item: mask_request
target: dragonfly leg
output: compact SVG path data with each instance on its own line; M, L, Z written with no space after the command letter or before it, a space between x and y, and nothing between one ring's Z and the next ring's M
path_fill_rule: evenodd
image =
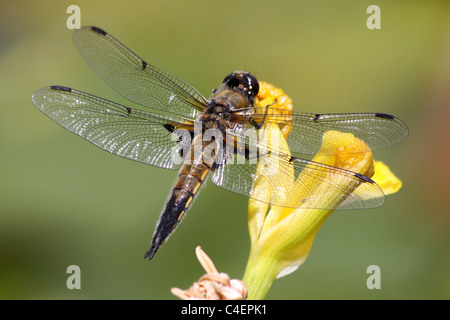
M276 99L273 103L266 106L265 109L264 115L262 120L260 124L259 124L252 118L249 119L250 123L258 130L262 128L264 124L267 115L268 109L269 107L273 105L278 101Z

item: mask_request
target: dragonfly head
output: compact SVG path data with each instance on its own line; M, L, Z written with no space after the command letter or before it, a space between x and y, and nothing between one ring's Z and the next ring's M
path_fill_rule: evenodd
M255 98L259 91L259 84L257 79L248 72L242 71L237 71L226 76L223 82L223 86L230 89L234 91L242 92L246 94L252 105Z

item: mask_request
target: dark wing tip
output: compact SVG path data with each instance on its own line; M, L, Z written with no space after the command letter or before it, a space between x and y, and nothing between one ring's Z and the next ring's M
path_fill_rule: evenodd
M42 88L33 93L32 98L32 102L39 108L41 108L39 102L40 97L41 99L42 94L49 90L61 91L66 92L72 92L72 89L64 86L52 85L54 86L50 86Z
M406 124L398 118L389 114L381 113L375 113L375 117L377 117L383 119L389 120L396 123L398 126L397 128L400 138L394 142L398 142L406 138L409 134L409 130Z
M395 119L395 117L391 115L383 113L376 113L375 116L380 118L392 120L393 119Z
M362 174L361 174L354 172L354 176L355 176L361 180L363 180L363 181L371 184L375 184L375 181L374 181L368 177Z
M92 29L91 30L104 36L108 35L107 34L107 32L100 28L93 26L92 26L88 28Z
M71 92L72 90L73 89L63 86L50 86L49 89L53 90L62 91Z

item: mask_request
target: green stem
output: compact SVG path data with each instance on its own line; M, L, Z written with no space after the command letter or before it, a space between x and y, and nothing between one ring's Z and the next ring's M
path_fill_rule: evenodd
M283 222L278 224L252 244L248 261L243 280L248 287L248 300L264 299L273 282L281 271L287 267L299 267L306 259L310 251L315 236L319 228L332 212L331 210L307 210L305 214L299 215L292 222L292 215ZM279 226L280 230L276 231Z
M275 256L261 256L257 257L257 260L253 259L254 256L251 252L243 278L244 283L247 285L248 291L248 300L260 300L264 299L272 284L279 272L279 267L280 265Z

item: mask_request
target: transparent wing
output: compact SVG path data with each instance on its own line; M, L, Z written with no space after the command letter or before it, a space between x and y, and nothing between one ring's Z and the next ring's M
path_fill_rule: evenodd
M268 108L268 115L264 121L266 123L277 123L286 130L291 132L287 140L290 152L304 154L316 154L322 146L322 137L325 132L333 130L345 133L352 133L356 137L363 140L372 150L378 149L401 141L408 136L408 128L401 120L391 115L380 113L358 113L324 114L317 114L298 112L287 113L286 110ZM257 115L235 115L235 120L245 124L246 129L252 128L249 119L250 117L258 123L262 122L266 108L254 108ZM323 150L323 155L327 155L326 150ZM328 133L328 134L332 140L332 134Z
M207 101L198 91L188 84L177 78L145 62L116 39L101 29L94 27L85 27L74 32L73 37L74 44L93 71L98 75L117 92L129 100L144 106L172 113L192 119L197 118Z
M342 137L341 133L351 133L356 137L363 140L373 150L396 143L406 138L408 134L408 128L403 122L394 116L377 113L316 114L297 112L290 113L283 109L266 108L255 108L251 114L233 113L233 120L241 124L242 130L233 133L237 140L245 141L246 146L250 146L244 153L256 155L257 162L265 163L265 166L257 165L250 156L242 163L243 158L232 151L228 151L231 156L218 167L211 177L214 183L230 191L250 197L259 201L283 207L317 209L363 209L377 207L384 203L384 193L374 181L364 175L324 164L290 156L291 153L314 154L320 151L320 155L334 155L335 149L326 150L322 144L322 139L326 131L331 146L334 138L333 131L336 131L336 142L341 141ZM289 132L286 146L268 146L256 140L254 136L242 133L255 129L252 121L258 124L277 123L283 133ZM263 154L257 150L267 150ZM264 168L273 168L267 172ZM271 154L279 154L272 158ZM269 172L276 171L275 175Z
M278 206L293 208L341 210L374 208L380 206L384 203L384 194L380 187L372 180L366 176L342 169L315 162L283 155L276 157L265 155L259 155L258 160L266 164L263 166L255 164L249 159L244 163L234 155L226 162L218 166L211 176L212 182L223 188L236 193L247 196L256 200Z
M95 145L111 153L140 162L167 169L178 169L182 161L179 151L186 147L188 140L181 141L172 138L171 132L178 127L187 130L193 130L193 124L175 116L161 115L129 108L101 98L66 87L53 86L38 90L33 94L32 101L41 111L66 129L84 138Z

